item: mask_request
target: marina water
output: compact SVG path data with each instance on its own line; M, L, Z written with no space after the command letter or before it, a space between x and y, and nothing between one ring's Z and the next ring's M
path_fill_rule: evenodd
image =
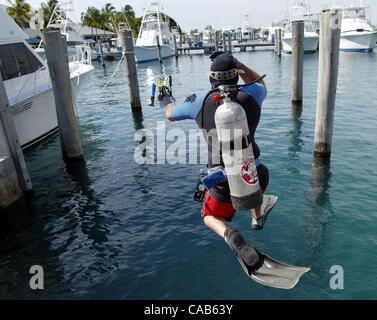
M270 51L234 53L238 59L261 74L266 73L268 96L264 103L256 138L261 150L261 160L270 169L270 183L267 193L280 196L278 203L271 213L263 231L251 231L249 212L238 212L232 225L237 228L261 251L274 258L289 264L312 267L293 290L287 291L266 287L250 280L244 273L234 255L224 241L204 226L200 214L201 205L192 200L201 164L136 164L134 160L135 132L140 129L149 129L156 133L157 121L165 121L164 109L148 107L153 82L157 82L161 71L158 62L138 65L139 84L143 103L142 114L132 115L124 67L116 74L105 90L101 90L106 82L100 63L82 86L77 105L85 163L67 167L61 157L59 135L53 137L25 155L36 195L28 204L1 218L0 231L0 298L37 299L377 299L376 244L376 208L377 172L374 167L377 162L377 90L375 82L376 54L340 54L340 67L335 115L331 164L329 169L312 168L317 87L318 55L305 55L304 100L302 111L291 108L291 56L286 55L279 59ZM164 61L164 73L173 77L173 93L179 103L192 93L200 94L210 90L207 72L211 64L207 55L187 55ZM41 265L44 271L44 290L31 290L29 286L31 265ZM333 290L330 286L330 267L340 265L344 271L344 290ZM185 132L196 127L195 121L166 123L166 128L182 128ZM117 62L107 63L108 76L116 69Z

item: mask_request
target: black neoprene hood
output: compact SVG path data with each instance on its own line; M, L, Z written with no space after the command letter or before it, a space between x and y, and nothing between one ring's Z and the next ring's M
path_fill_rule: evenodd
M211 65L211 71L228 71L233 69L237 69L237 68L236 64L231 56L227 54L222 54L217 57L214 60ZM237 74L235 77L229 80L215 80L214 78L210 77L209 78L211 84L213 88L214 88L220 85L235 85L238 83L239 77Z

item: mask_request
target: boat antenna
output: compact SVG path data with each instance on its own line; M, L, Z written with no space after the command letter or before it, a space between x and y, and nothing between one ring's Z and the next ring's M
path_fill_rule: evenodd
M157 21L159 29L159 35L161 43L162 45L163 43L163 42L161 30L161 25L160 14L160 10L158 6L156 6L157 17Z

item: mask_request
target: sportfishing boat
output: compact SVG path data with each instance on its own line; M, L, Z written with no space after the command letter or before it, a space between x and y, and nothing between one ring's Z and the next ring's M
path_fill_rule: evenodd
M286 23L282 30L282 48L285 53L292 53L292 21L302 20L305 21L304 46L304 53L313 53L317 51L319 43L319 36L317 32L317 27L315 23L312 19L313 15L309 14L308 8L303 2L297 3L292 6L292 10L291 17L285 20Z
M176 37L177 46L180 47L182 45L181 42L181 35L177 27L175 26L171 28L172 35Z
M7 13L5 7L0 6L0 70L9 102L11 111L22 149L27 149L37 144L58 131L58 126L53 91L48 68L45 62L26 41L28 37L23 31ZM90 53L85 45L84 47L77 47L77 54L69 66L73 93L74 97L78 93L80 85L85 81L85 78L93 68L91 65Z
M241 28L241 41L244 42L254 40L253 37L253 28L249 22L249 15L245 15L245 20Z
M343 15L341 31L340 50L348 52L371 52L376 47L377 35L377 31L375 31L372 25L367 21L366 14L366 7L359 6L361 7L351 7L343 8Z
M214 28L210 25L209 25L207 26L206 26L204 31L203 34L203 45L208 46L214 46L215 44L215 32Z
M141 25L135 47L136 63L140 63L158 60L158 53L157 36L159 43L161 52L161 56L163 59L171 57L175 55L174 39L170 30L169 22L165 14L162 12L163 8L156 1L148 4L144 12Z

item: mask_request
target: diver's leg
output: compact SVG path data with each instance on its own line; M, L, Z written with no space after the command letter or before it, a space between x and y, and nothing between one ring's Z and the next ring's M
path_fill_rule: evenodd
M252 213L255 219L259 219L261 216L261 209L262 205L261 205L256 208L252 209Z
M205 225L208 227L221 237L224 238L224 233L227 227L226 222L231 222L234 216L236 211L233 207L232 203L221 203L217 201L211 197L207 190L205 196L205 201L203 204L201 212Z
M262 194L264 194L267 188L269 181L269 174L268 169L265 165L261 164L257 167L258 176L260 181L260 187L262 190ZM263 229L264 220L263 222L261 218L262 214L262 209L263 203L259 206L251 210L253 219L252 220L252 228L255 230L259 230Z
M239 231L233 228L227 228L226 221L231 222L236 211L233 207L231 203L221 203L213 199L207 192L205 202L202 208L202 213L205 225L208 227L225 240L225 241L235 253L247 266L252 267L259 261L259 257L257 253L250 243L249 244Z
M224 218L212 216L206 216L205 215L204 220L205 225L221 237L224 238L224 233L227 228L227 226Z

